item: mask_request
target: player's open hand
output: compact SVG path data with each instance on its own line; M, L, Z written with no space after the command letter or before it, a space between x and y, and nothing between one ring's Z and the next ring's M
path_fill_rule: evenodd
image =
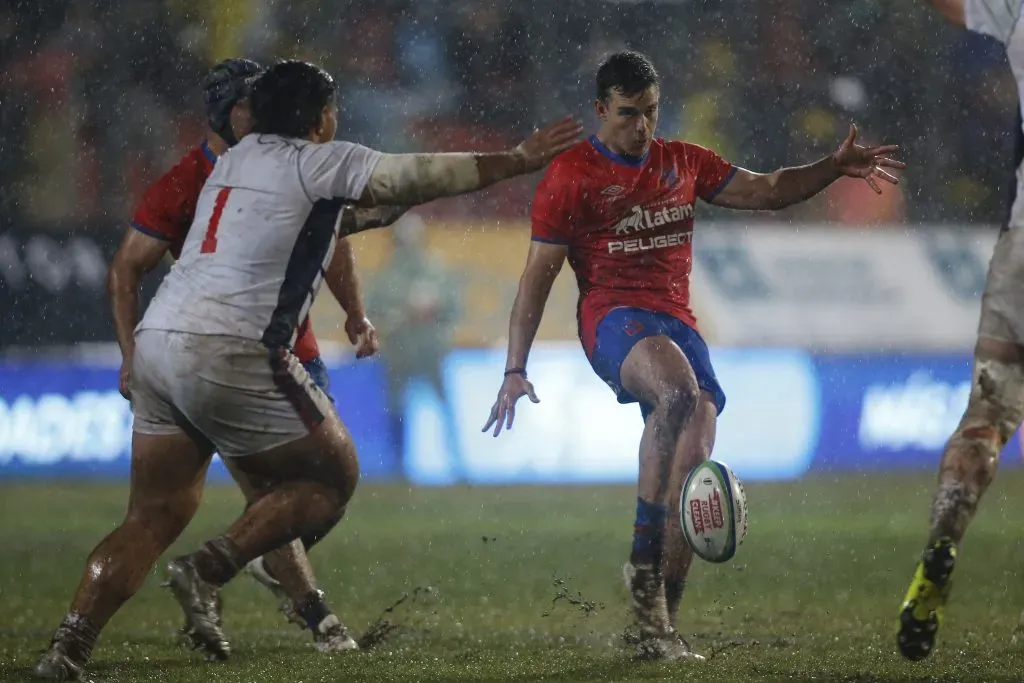
M528 396L533 403L540 403L535 393L533 386L523 374L515 373L506 376L499 391L497 399L492 408L489 418L481 432L486 432L494 425L493 437L497 437L501 433L502 428L511 429L515 416L515 404L523 395Z
M355 347L357 360L376 354L379 349L379 336L373 325L365 316L361 317L349 316L345 324L345 330L350 342Z
M858 131L856 124L851 124L849 135L832 157L842 175L863 178L875 193L881 194L882 190L878 183L879 179L894 185L899 184L899 178L884 169L906 169L906 164L888 157L899 150L899 145L885 145L868 148L855 143Z
M583 129L582 125L571 116L567 116L558 122L536 130L524 141L513 150L525 160L526 172L535 171L547 165L555 156L568 149L578 141Z

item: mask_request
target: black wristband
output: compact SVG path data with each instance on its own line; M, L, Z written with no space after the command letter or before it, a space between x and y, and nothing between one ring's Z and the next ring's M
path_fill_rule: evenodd
M508 369L504 371L504 376L507 377L513 374L521 374L524 378L528 376L527 375L526 369L521 367Z

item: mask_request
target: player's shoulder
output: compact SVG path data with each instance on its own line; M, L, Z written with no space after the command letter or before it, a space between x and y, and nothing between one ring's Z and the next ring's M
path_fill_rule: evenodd
M585 162L589 160L591 155L594 150L593 146L589 140L585 139L579 141L556 157L551 164L569 165L571 164Z
M216 157L204 142L191 149L180 158L177 163L148 186L136 207L132 222L136 228L165 239L179 238L191 223L196 203L203 186L212 171Z
M172 218L176 221L191 221L190 213L204 184L214 168L216 157L205 142L185 152L176 164L159 177L147 187L136 209L136 220L152 223L154 214Z
M353 151L361 146L347 141L335 140L320 143L303 139L287 137L273 134L252 133L244 138L222 158L230 163L225 165L235 168L258 162L262 167L297 168L300 173L327 169L352 156Z
M681 157L691 157L704 155L715 152L709 148L696 143L683 140L667 140L660 138L655 141L655 144L660 144L663 149L668 153L674 156Z
M208 175L216 163L217 156L205 141L187 151L180 159L177 164L168 171L168 175L179 175L200 173L204 173Z
M218 175L234 173L253 164L275 164L294 165L300 152L306 147L315 144L309 141L289 138L277 135L258 133L250 133L244 137L221 156L217 163Z
M316 143L310 140L265 133L250 133L231 149L229 153L238 158L248 156L264 156L293 158L301 154L321 150L331 150L335 145L335 141Z
M216 156L205 142L191 149L180 158L178 162L151 184L150 191L156 194L198 190L209 176L216 161Z
M682 167L692 169L695 173L699 169L706 169L732 166L729 162L722 158L714 149L692 142L680 140L664 141L666 153L665 158Z
M275 194L306 197L299 179L303 169L309 166L309 154L304 154L305 150L316 146L314 142L265 133L250 133L222 155L208 181L208 186L224 187L229 186L242 186L266 192L273 186Z
M578 184L592 175L590 167L593 163L593 146L586 140L582 140L554 158L550 164L545 174L546 182L569 182L573 184Z

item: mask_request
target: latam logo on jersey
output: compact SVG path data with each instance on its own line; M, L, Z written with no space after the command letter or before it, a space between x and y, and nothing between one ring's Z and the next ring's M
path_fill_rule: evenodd
M692 226L688 225L693 220L695 206L691 203L680 206L664 207L660 209L646 208L642 206L632 206L629 214L611 227L615 237L607 242L608 254L620 253L634 253L683 245L692 242ZM686 230L665 234L630 238L626 236L676 223L686 223Z

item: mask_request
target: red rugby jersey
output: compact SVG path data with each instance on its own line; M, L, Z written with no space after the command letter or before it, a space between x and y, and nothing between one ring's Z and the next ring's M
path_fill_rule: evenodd
M619 307L637 307L671 315L696 328L696 321L689 304L689 282L693 259L692 241L696 198L710 201L730 182L736 167L706 148L688 143L655 139L644 158L625 157L611 151L593 135L554 159L536 190L532 210L532 240L567 245L569 263L575 273L580 293L578 308L579 335L588 356L593 352L597 325L610 310Z

